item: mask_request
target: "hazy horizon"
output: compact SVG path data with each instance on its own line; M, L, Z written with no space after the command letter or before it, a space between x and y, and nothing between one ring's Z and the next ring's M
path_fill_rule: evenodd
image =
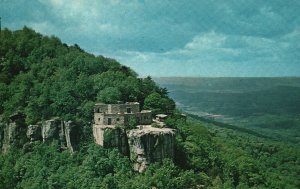
M249 76L244 76L246 77L240 76L152 76L154 77L150 76L150 77L155 78L300 78L300 76L251 76L253 77Z

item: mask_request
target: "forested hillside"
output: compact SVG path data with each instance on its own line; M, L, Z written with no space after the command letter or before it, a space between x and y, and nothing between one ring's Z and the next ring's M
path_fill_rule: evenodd
M7 29L1 31L0 52L0 112L6 119L12 114L18 112L25 114L26 120L26 124L35 124L36 122L58 116L66 120L75 120L82 122L83 126L88 127L87 123L91 122L93 116L92 111L95 102L100 101L106 103L115 103L118 101L138 101L143 106L144 99L151 94L155 94L166 103L171 110L174 109L174 103L167 96L166 90L160 88L154 83L150 77L142 79L138 78L136 73L129 68L120 64L114 60L100 56L96 57L83 51L78 45L70 46L62 43L58 38L43 36L24 26L22 30L12 32Z
M176 112L174 102L168 97L166 89L159 88L151 78L137 78L137 74L128 67L123 66L114 60L86 53L78 45L70 46L62 43L58 38L43 36L24 26L23 30L13 31L6 29L1 31L0 50L0 109L1 119L0 130L2 135L2 128L9 119L9 116L17 112L25 115L24 126L57 116L65 120L72 120L80 123L81 137L81 144L79 149L73 153L61 149L59 143L54 141L51 145L42 143L38 141L21 147L13 146L5 153L0 153L0 188L52 189L102 188L113 189L122 188L129 189L136 188L143 189L156 188L160 189L167 188L257 188L299 188L300 160L300 153L299 146L277 142L267 139L227 129L222 129L212 124L202 123L195 119L186 121ZM135 172L129 159L123 156L115 149L105 149L93 143L91 135L92 109L96 101L113 103L119 101L137 101L158 113L163 112L174 113L166 122L168 126L177 129L175 156L173 161L169 159L150 165L144 173Z

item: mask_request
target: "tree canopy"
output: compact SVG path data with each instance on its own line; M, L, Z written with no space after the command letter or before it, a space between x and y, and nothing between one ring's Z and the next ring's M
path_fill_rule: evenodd
M160 95L164 95L164 100L173 101L165 95L165 91L157 86L150 77L144 78L138 78L134 71L112 59L101 56L95 56L85 52L77 45L69 46L61 42L58 38L53 36L49 37L37 33L30 28L24 27L22 30L12 31L5 29L1 32L0 49L0 114L4 114L6 117L18 110L25 114L27 124L33 124L41 120L47 119L54 116L59 116L65 119L77 119L85 121L90 121L92 117L92 102L100 101L107 103L114 103L118 101L138 101L142 106L146 97L155 92Z

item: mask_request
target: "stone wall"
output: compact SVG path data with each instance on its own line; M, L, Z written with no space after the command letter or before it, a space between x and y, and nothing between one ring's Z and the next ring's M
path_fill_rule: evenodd
M152 115L151 111L143 111L141 112L136 114L137 120L138 120L137 123L141 125L150 125L152 122Z
M140 107L139 103L135 102L130 102L132 103L118 104L103 104L101 103L95 104L94 113L103 113L114 114L121 113L119 114L130 113L135 113L140 112Z
M152 123L152 115L150 111L143 111L145 112L140 112L133 114L110 114L104 113L106 114L100 113L95 113L94 115L94 119L95 125L119 125L128 126L130 118L132 118L136 119L136 123L139 124L144 125L148 125Z
M96 125L124 125L125 123L125 117L123 113L123 115L121 114L107 114L95 113L94 116L94 120ZM110 122L109 120L110 118Z
M139 103L124 103L126 104L121 104L120 107L119 112L122 113L136 113L140 112L140 107ZM119 113L117 112L116 112L114 113Z
M97 113L108 113L108 105L107 104L97 103L96 105L95 103L94 112Z

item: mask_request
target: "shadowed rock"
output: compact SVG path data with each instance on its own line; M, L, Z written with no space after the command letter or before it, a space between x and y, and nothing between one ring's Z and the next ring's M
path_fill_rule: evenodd
M40 140L42 139L41 126L42 125L29 125L27 131L26 136L27 134L27 137L31 142Z
M2 148L3 152L6 152L11 145L13 145L17 147L21 147L28 141L26 135L27 127L26 129L25 121L24 117L25 118L24 114L23 114L19 112L12 114L9 118L9 123L2 123L3 130L2 131L1 137L3 140L2 144Z

